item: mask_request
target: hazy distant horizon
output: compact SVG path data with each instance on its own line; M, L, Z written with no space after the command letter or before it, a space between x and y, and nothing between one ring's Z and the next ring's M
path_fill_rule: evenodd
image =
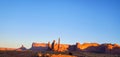
M12 47L16 48L20 47L23 44L25 47L30 48L32 43L35 42L45 42L47 43L48 41L52 42L53 40L57 40L60 36L62 44L63 43L70 44L74 44L77 42L83 43L86 42L108 43L116 43L120 44L120 2L119 0L49 0L42 1L40 0L15 0L1 0L0 3L0 47Z

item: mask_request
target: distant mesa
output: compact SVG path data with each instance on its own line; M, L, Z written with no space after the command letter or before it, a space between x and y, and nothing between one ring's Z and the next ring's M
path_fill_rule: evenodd
M3 51L9 51L16 50L16 48L4 48L0 47L0 50Z
M48 44L46 43L32 43L32 48L31 46L30 50L37 51L46 51L48 48Z
M16 51L21 51L28 50L22 45L20 48L16 49Z
M78 42L74 45L66 44L62 44L60 43L60 39L59 37L58 41L54 40L53 41L52 43L48 42L49 43L38 43L34 42L32 43L32 47L30 49L26 49L23 45L19 48L15 49L16 48L0 48L0 50L10 50L23 51L27 50L38 51L55 51L60 52L71 51L75 51L82 52L80 51L85 52L101 53L116 54L120 54L120 45L118 44L105 43L105 44L91 43L85 43L81 44Z

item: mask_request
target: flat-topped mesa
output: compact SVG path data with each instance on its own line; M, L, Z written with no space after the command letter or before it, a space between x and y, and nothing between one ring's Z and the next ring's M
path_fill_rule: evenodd
M45 47L49 44L45 43L37 43L33 42L32 45L32 47Z
M96 43L82 43L84 44L80 45L80 49L83 50L89 47L96 47L100 45Z
M86 52L96 51L97 49L96 48L100 45L96 43L85 43L81 44L78 42L77 42L75 47L74 47L76 51L88 51Z
M32 43L32 48L31 46L30 50L37 51L46 51L48 48L48 43L34 43L36 42Z

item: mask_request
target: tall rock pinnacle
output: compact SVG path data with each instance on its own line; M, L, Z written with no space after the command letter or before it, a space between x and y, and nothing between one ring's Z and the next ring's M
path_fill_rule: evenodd
M52 48L53 51L55 48L55 40L53 40L51 48Z
M60 37L58 40L58 52L60 48Z

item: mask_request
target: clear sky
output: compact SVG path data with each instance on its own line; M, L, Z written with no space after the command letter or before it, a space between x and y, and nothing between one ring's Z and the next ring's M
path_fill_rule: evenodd
M21 46L23 44L25 47L30 48L33 41L34 42L45 42L47 43L48 41L57 40L60 36L61 40L61 43L71 44L75 44L77 42L83 43L86 42L108 43L116 43L120 44L120 0L0 0L0 47L10 47L17 48Z

